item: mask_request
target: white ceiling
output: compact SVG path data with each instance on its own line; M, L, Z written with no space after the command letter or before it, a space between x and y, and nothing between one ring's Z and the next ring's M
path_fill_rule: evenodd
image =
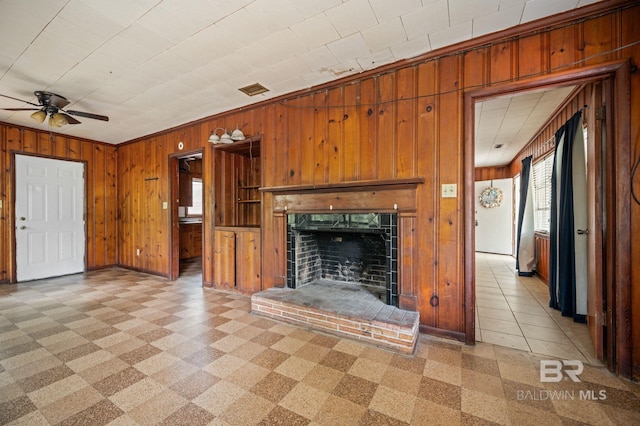
M60 133L116 144L221 112L320 84L496 31L596 2L592 0L138 0L0 0L0 93L35 103L34 90L46 90L62 95L72 102L66 108L110 116L110 122L105 122L78 117L82 123L54 130ZM47 122L39 125L29 118L29 112L0 111L0 121L26 126L47 129ZM237 89L257 82L271 89L267 94L249 97ZM20 102L0 97L0 108L29 107ZM481 124L480 132L489 134L489 125Z
M498 97L480 102L475 103L475 163L476 167L507 165L542 126L551 115L569 95L576 86L567 86L558 88L530 91Z

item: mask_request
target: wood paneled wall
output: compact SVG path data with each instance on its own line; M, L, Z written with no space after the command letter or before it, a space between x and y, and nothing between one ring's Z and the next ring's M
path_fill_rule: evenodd
M586 8L595 16L576 16L574 12L565 15L564 22L554 17L554 26L546 29L532 23L520 29L528 34L512 31L463 44L452 50L437 52L373 72L361 74L301 93L223 114L120 146L118 150L120 227L119 232L120 264L168 275L169 223L167 213L159 206L169 197L168 155L177 152L178 141L184 141L186 150L204 147L205 224L204 281L211 283L214 212L225 206L216 206L220 175L207 139L211 130L217 127L234 128L237 122L247 135L262 134L262 182L265 187L294 187L300 185L328 185L422 177L424 183L417 186L417 211L411 222L415 246L410 256L414 266L408 285L415 289L422 327L452 333L463 333L465 324L463 273L464 267L464 227L463 198L440 198L440 184L457 183L460 194L464 186L463 160L465 147L463 98L465 91L501 85L628 58L640 64L640 47L621 47L640 39L637 22L640 17L638 2L607 1ZM274 195L266 191L263 195L263 289L281 281L284 274L282 212L274 212ZM636 101L632 106L631 138L635 157L640 151L640 106ZM640 81L637 73L632 75L632 99L640 99ZM634 205L632 213L635 232L640 228L640 207ZM636 263L633 286L640 289L640 265ZM632 256L640 259L640 243L634 241ZM431 295L438 295L440 305L430 306ZM135 247L143 247L143 256L135 257ZM640 306L640 291L635 291L635 305ZM634 335L640 348L640 330ZM157 181L144 181L151 176L159 177Z
M544 234L536 233L535 236L536 265L536 273L542 281L548 285L549 279L550 251L550 240L548 234Z
M116 239L117 219L117 203L116 148L111 145L59 135L33 129L0 123L0 149L2 165L0 176L0 197L2 204L0 211L0 282L12 280L15 276L12 247L15 236L13 225L14 205L14 171L12 167L12 158L14 153L23 154L33 154L60 159L84 161L85 165L87 242L86 263L88 269L94 269L117 264L117 243Z
M508 165L506 166L484 167L479 167L475 168L475 181L480 181L505 179L513 177L510 166Z

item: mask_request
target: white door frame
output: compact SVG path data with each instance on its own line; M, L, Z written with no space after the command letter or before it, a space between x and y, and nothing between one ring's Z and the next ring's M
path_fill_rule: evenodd
M11 265L10 282L14 283L18 282L17 253L17 240L18 224L16 208L17 206L17 195L16 174L17 176L16 156L35 157L46 159L64 161L75 163L79 163L83 165L83 183L82 194L83 200L82 213L84 225L83 228L84 249L83 260L83 271L86 272L87 268L88 239L87 224L87 160L75 159L37 154L20 151L11 151L11 158L12 182L12 212L9 216L10 230L13 234L11 241L11 254L12 258Z

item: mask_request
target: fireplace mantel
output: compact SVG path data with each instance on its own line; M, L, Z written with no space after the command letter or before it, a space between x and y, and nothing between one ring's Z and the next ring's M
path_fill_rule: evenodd
M326 184L314 184L296 185L263 187L259 191L281 194L297 194L311 192L342 192L363 191L388 189L414 188L419 184L423 184L425 179L421 177L415 177L413 178L408 178L381 180L370 180L348 181L338 183Z

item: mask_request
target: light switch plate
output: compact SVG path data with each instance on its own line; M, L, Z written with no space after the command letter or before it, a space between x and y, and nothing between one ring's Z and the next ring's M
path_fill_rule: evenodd
M162 208L163 210L167 210L168 208L168 201L167 203L166 201L162 203Z
M442 184L442 198L453 198L457 197L457 184Z

